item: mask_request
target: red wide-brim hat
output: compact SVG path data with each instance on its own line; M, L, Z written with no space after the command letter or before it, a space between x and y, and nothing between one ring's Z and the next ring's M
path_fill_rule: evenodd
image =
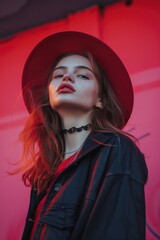
M24 67L22 79L22 86L24 101L27 108L30 113L32 108L31 102L36 105L44 92L44 88L48 82L49 75L51 71L52 67L59 56L66 53L75 53L87 51L90 52L104 72L124 110L124 124L126 124L131 114L133 107L133 90L131 81L128 73L125 67L120 59L117 55L112 49L99 39L87 34L81 32L69 31L59 32L49 36L37 44L32 51L28 57ZM33 99L32 100L30 92L32 92Z

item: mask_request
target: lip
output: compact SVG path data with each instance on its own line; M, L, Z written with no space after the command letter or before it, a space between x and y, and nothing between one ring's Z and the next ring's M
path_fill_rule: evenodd
M57 92L62 93L62 92L65 93L75 92L75 90L73 86L69 84L65 83L63 83L58 87Z

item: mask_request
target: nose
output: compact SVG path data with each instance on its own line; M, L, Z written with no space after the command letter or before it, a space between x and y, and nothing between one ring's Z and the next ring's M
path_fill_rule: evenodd
M66 75L65 73L62 79L62 81L67 81L74 82L75 80L74 81L74 76L71 74L70 73L66 73Z

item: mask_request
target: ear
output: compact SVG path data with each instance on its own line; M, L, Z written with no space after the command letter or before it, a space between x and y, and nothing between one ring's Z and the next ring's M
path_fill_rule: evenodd
M97 99L97 102L95 103L95 107L102 108L102 103L101 99Z

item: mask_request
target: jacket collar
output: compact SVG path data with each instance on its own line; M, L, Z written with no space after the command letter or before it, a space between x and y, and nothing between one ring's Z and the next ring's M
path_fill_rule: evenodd
M89 153L95 150L96 149L97 149L103 145L107 145L106 144L113 134L113 133L100 132L92 131L88 136L81 150L78 155L77 160L83 157Z

